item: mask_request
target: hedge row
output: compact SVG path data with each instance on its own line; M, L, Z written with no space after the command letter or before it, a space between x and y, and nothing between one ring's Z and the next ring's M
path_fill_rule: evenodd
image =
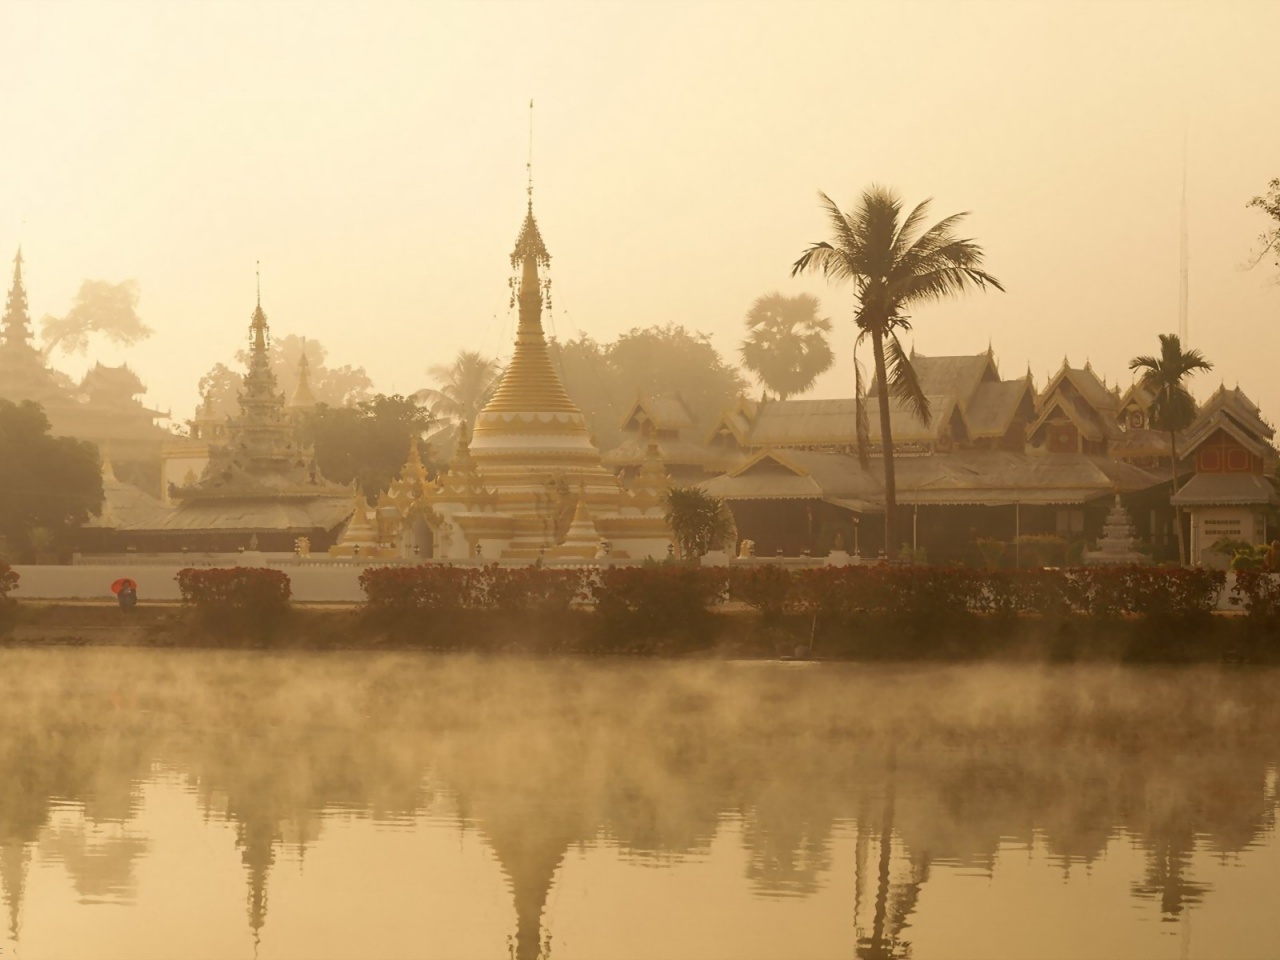
M970 568L874 565L793 570L772 566L733 570L730 576L730 595L760 611L767 620L793 614L810 614L843 620L866 615L923 622L969 615L1113 618L1133 615L1148 618L1192 619L1210 614L1226 581L1223 572L1194 568L1133 566L1019 570L975 570Z
M259 636L270 634L288 614L291 595L291 580L284 572L268 568L236 567L232 568L185 568L175 576L183 602L193 607L205 624L222 632L238 632Z

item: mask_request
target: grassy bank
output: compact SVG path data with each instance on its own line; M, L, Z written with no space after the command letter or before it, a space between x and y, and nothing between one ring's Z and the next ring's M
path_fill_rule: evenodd
M775 658L809 645L817 658L856 661L1081 661L1171 663L1280 663L1280 631L1238 615L1207 615L1176 620L1158 618L1006 617L976 615L927 620L879 615L845 618L829 623L809 615L765 615L746 606L705 612L687 624L667 624L660 633L579 609L541 616L516 615L490 611L458 611L448 615L394 616L355 606L294 606L265 630L209 622L195 610L178 605L143 605L128 614L107 603L19 603L0 645L180 648L246 648L292 650L413 650L546 655Z

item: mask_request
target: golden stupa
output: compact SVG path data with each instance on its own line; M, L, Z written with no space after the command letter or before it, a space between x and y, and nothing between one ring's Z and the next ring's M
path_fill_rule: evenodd
M519 317L514 354L494 395L479 414L469 437L464 429L451 467L401 510L404 549L426 559L561 560L662 558L668 556L671 539L662 515L661 497L667 479L650 471L633 490L603 466L583 415L566 391L551 358L542 326L544 283L538 271L547 269L551 259L538 228L531 199L511 259L513 269L520 271L516 295ZM593 531L599 537L594 546L587 542Z

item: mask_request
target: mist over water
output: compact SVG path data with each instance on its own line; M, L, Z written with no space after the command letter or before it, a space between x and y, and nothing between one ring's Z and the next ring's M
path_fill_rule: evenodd
M1280 673L1075 667L883 667L762 663L628 663L424 656L11 649L0 651L0 876L5 957L433 957L1069 957L1260 957L1280 949L1280 920L1268 905L1280 880L1275 828L1280 712L1274 693Z

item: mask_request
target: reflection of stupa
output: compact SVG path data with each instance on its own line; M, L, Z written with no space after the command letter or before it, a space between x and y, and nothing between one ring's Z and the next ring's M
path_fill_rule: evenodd
M0 845L0 888L8 915L8 936L14 943L18 941L22 901L28 865L30 861L30 845L19 842L6 842Z
M460 442L453 464L423 500L421 514L432 531L431 556L454 559L474 556L477 551L490 558L547 559L594 556L585 540L590 522L618 557L666 557L670 541L660 503L661 490L642 485L629 489L603 465L580 410L568 396L548 354L541 318L546 282L538 273L551 262L530 202L510 263L519 273L515 296L520 312L514 354L493 397L479 414L469 441Z
M1104 523L1102 537L1098 540L1098 551L1086 551L1084 557L1085 563L1092 565L1121 565L1146 563L1148 558L1136 550L1138 542L1135 529L1129 513L1123 506L1117 493L1114 504Z

